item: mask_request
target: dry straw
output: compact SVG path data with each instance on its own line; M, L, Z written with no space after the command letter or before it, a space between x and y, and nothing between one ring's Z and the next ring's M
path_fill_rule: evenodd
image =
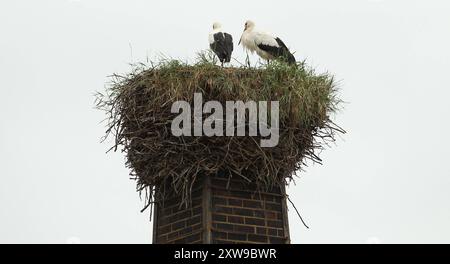
M260 190L265 190L277 185L285 184L310 160L321 163L318 155L323 147L334 141L336 133L345 132L330 120L330 115L338 109L337 89L333 77L328 74L317 74L304 63L298 63L297 67L275 62L263 67L235 67L223 68L216 66L207 54L201 53L196 64L191 65L175 60L163 60L157 64L152 63L148 66L141 65L125 76L114 74L110 85L104 93L97 93L96 107L107 112L107 124L106 137L114 137L113 150L120 149L126 153L126 165L130 168L132 177L137 180L137 191L146 193L146 207L156 201L162 201L169 189L181 195L184 205L188 205L193 184L198 175L214 175L220 172L231 177L241 177L247 181L256 183ZM260 138L247 136L241 137L173 136L171 132L171 122L176 115L170 112L172 103L178 100L184 100L192 103L194 92L202 92L204 101L215 100L224 103L228 101L279 101L280 109L280 134L278 146L270 148L260 148Z

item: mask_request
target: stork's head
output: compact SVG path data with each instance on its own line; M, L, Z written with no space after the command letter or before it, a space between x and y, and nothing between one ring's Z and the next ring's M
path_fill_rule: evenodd
M253 21L249 20L248 19L245 23L244 31L247 30L252 30L254 28L255 24Z
M221 28L221 24L218 22L214 22L213 25L213 29L217 29Z

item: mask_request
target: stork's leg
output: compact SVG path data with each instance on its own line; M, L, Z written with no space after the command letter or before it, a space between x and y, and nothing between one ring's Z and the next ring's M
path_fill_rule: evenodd
M222 69L224 66L224 62L222 60L221 65Z
M247 53L246 59L246 63L250 69L250 66L251 68L249 57L248 51Z

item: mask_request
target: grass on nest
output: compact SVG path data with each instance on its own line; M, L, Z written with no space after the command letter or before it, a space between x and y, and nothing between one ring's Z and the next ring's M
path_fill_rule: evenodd
M216 58L210 53L200 53L195 63L190 64L177 60L163 59L157 63L136 65L132 71L125 75L114 74L111 78L111 85L102 93L97 93L96 106L107 113L107 128L105 137L114 137L114 144L111 149L120 149L126 153L126 165L130 168L132 177L137 180L137 190L146 192L146 205L164 200L168 189L182 195L184 204L188 205L193 183L199 175L214 175L220 172L225 173L231 177L241 177L258 185L262 190L287 183L306 163L307 159L320 163L319 153L330 141L334 141L336 133L345 132L331 121L330 115L338 110L340 100L337 95L337 88L333 77L329 74L318 74L303 62L297 63L296 67L276 61L261 67L218 67ZM272 148L259 148L259 137L203 137L174 137L170 131L171 122L176 115L170 112L172 102L183 100L193 103L194 92L202 92L204 101L215 100L224 104L227 101L279 101L280 133L279 144Z

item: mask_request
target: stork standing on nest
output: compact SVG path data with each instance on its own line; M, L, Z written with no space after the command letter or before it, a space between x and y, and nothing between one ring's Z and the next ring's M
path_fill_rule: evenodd
M213 25L213 29L209 35L209 42L211 50L216 54L220 61L222 68L224 63L230 62L233 49L233 43L232 36L227 33L222 31L221 23L215 22Z
M260 31L255 28L255 22L248 20L250 21L246 21L244 31L238 44L242 44L244 48L252 53L256 52L260 57L268 62L271 60L279 58L282 59L290 64L295 64L296 61L295 58L284 43L279 37L275 37L268 33ZM247 61L248 63L248 56Z

